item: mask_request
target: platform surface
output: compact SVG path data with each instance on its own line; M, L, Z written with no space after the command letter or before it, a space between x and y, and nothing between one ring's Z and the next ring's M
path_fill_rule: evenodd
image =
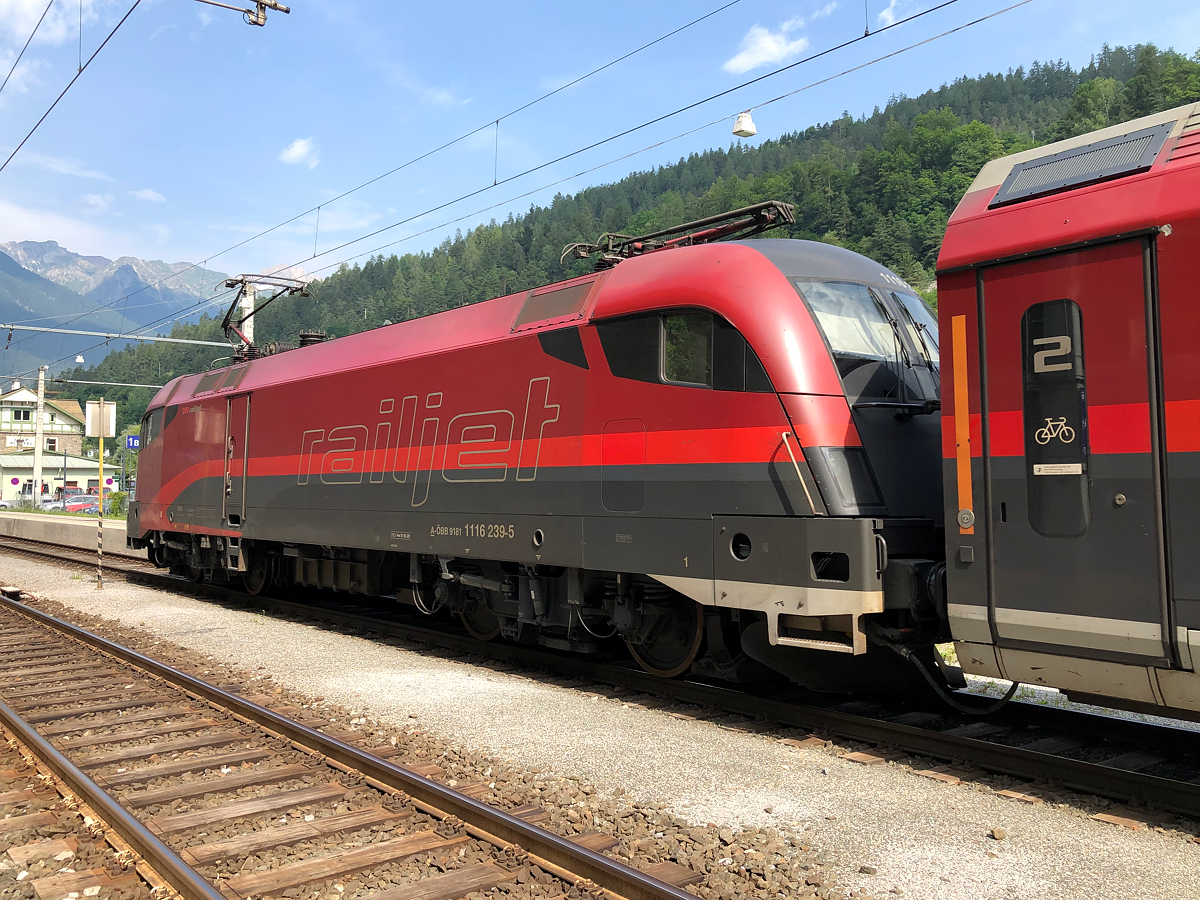
M0 510L0 536L5 536L40 541L92 551L96 549L97 519L93 517ZM104 544L107 553L146 558L145 550L131 550L126 548L126 525L124 521L112 519L104 519Z

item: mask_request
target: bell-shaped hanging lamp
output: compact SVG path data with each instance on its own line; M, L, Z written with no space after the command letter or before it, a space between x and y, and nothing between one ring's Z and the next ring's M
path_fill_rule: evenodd
M756 135L757 131L756 127L752 119L751 112L748 110L738 114L733 130L735 136L746 138L751 137Z

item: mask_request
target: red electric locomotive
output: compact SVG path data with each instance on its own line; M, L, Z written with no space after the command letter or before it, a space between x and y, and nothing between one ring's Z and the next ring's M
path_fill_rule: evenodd
M927 659L934 640L946 639L936 319L902 279L866 258L831 245L789 240L705 241L760 231L792 216L786 204L770 203L645 238L611 237L576 254L600 256L598 273L348 337L257 358L252 344L231 367L175 379L155 396L143 422L138 498L128 513L130 542L195 579L240 576L252 593L274 582L377 595L456 614L479 639L505 637L588 654L620 638L644 669L667 677L690 670L734 679L764 665L812 686L842 688L913 670L881 643L906 643Z
M1077 697L1097 695L1133 708L1200 714L1200 514L1200 307L1194 298L1194 270L1200 251L1200 103L991 162L984 167L950 220L939 261L939 310L943 333L950 334L943 428L947 537L949 619L963 667L969 672L1058 687Z

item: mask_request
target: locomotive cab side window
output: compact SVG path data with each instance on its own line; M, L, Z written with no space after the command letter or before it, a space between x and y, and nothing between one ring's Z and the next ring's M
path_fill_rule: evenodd
M675 311L664 314L645 315L597 323L597 329L612 375L647 382L729 391L765 393L774 392L769 378L757 355L737 329L720 316L700 311Z
M663 316L664 332L664 348L663 371L664 380L673 383L712 387L713 316L706 313L683 313Z
M160 434L163 420L163 408L160 407L147 413L143 418L141 425L141 445L144 449L157 440Z

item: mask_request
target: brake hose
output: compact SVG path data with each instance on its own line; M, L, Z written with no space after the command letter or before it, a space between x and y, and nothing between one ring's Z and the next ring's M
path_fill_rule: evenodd
M888 643L888 647L915 665L925 679L938 696L948 705L957 711L967 715L984 716L995 713L1011 700L1020 686L1020 682L1013 682L1006 694L995 703L985 708L977 708L960 702L936 680L926 667L912 652L909 648L899 645Z

